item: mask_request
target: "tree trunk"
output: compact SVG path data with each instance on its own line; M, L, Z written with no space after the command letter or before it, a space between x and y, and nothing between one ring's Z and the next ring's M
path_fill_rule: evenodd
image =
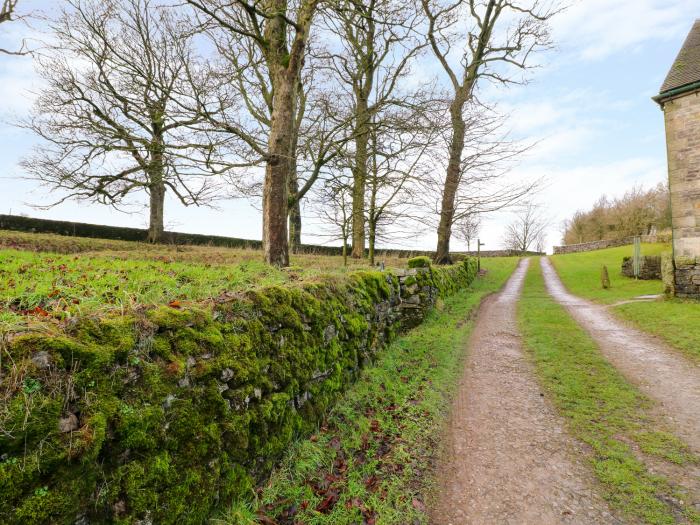
M301 240L302 220L300 210L300 203L298 199L294 199L288 210L289 236L289 247L291 253L300 253Z
M158 243L163 242L164 226L164 200L165 196L164 171L164 143L162 135L160 135L162 119L158 118L154 118L152 123L154 132L156 135L151 144L150 153L150 164L148 168L149 184L148 188L150 197L149 210L149 219L148 242L153 243Z
M363 94L359 94L357 102L357 114L355 146L356 146L353 173L352 218L352 258L363 258L365 254L365 194L368 165L369 120L368 109L368 102Z
M150 201L149 219L148 242L153 243L158 243L163 242L164 226L164 207L165 187L162 181L157 182L153 182L149 185Z
M369 262L370 266L374 266L375 262L375 251L376 229L376 225L375 221L370 218L368 222L368 252Z
M450 146L450 154L442 196L440 219L438 230L438 239L434 263L439 264L451 264L450 251L450 241L455 209L455 201L461 177L461 164L465 138L465 125L463 115L464 103L460 97L456 97L450 109L452 132L452 138Z
M298 195L299 189L297 173L297 162L296 158L298 145L298 121L295 117L295 128L292 136L291 149L291 155L289 159L290 169L288 183L288 207L289 249L291 253L299 253L301 242L301 234L302 222L300 210L300 196Z
M342 250L343 264L346 268L347 264L347 245L348 237L344 232L343 237L343 243Z
M294 125L293 98L296 75L290 75L286 68L279 66L274 75L274 83L275 89L268 145L268 153L263 190L263 233L262 238L265 262L280 267L285 267L289 265L287 229L288 195L288 182L290 174L290 163L292 136Z
M378 176L377 171L376 154L376 140L372 140L372 177L370 183L370 199L368 213L368 226L369 262L372 267L374 264L375 251L376 231L377 223L379 218L377 212L376 199L377 201L377 180Z

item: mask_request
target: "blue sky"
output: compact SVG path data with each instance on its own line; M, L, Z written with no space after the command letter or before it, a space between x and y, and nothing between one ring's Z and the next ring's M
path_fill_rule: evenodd
M548 235L549 245L560 242L560 223L575 210L588 208L601 194L619 195L637 183L648 187L666 179L666 160L662 112L649 98L656 93L682 42L695 19L700 17L700 3L696 0L584 0L576 2L553 22L553 33L557 48L538 57L541 67L531 72L529 84L505 89L485 87L484 96L510 115L509 126L517 138L538 143L513 171L512 178L545 176L550 183L537 197L552 222ZM0 56L0 213L20 213L47 218L143 227L148 219L145 213L124 214L103 206L72 202L47 210L36 209L30 205L48 203L52 197L35 182L24 179L17 162L33 145L35 139L7 123L25 114L31 106L32 90L37 84L30 57ZM170 200L166 205L166 222L169 229L260 239L261 222L259 212L245 200L220 202L217 209L183 207ZM504 225L513 218L509 212L487 218L481 232L487 248L499 248ZM402 242L404 247L434 249L435 237L428 232ZM0 46L7 46L31 30L18 26L0 35ZM25 2L34 10L56 4L43 0ZM303 241L314 242L313 225L307 224Z

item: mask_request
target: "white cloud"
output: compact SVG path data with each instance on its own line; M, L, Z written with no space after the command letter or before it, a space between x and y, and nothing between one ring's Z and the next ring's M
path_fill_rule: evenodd
M700 4L695 0L580 0L553 20L553 29L555 41L568 53L572 53L586 60L600 60L614 53L626 50L635 50L643 43L652 40L669 40L686 34L695 18L700 16Z

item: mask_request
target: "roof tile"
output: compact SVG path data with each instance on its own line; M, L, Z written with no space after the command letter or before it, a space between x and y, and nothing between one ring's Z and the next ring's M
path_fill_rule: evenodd
M675 60L660 90L660 94L700 81L700 18L694 24Z

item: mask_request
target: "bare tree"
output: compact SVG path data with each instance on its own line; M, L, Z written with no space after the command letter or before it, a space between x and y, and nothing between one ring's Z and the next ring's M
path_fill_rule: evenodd
M52 28L58 41L39 59L39 72L49 85L40 95L32 118L26 125L47 141L24 164L30 172L52 187L66 191L68 195L57 202L73 197L117 205L135 190L146 190L150 195L149 240L160 241L163 231L163 211L166 189L170 189L185 205L203 203L208 195L202 167L213 162L213 143L192 141L205 137L195 129L202 120L195 112L183 111L181 105L184 99L191 98L193 86L188 82L197 74L188 37L180 23L161 10L154 9L148 0L129 0L125 2L88 2L72 1Z
M525 253L533 246L539 251L543 251L546 239L545 235L545 231L549 223L537 205L530 202L523 206L521 210L517 212L515 220L507 226L504 237L504 242L505 248Z
M301 214L301 203L324 172L324 168L338 158L346 154L345 147L352 138L352 133L348 131L351 127L352 114L344 110L338 102L338 92L335 86L319 82L318 86L309 80L303 86L297 111L297 126L293 148L295 154L291 161L293 165L290 171L288 204L289 224L289 240L290 248L294 253L301 242L302 219Z
M353 203L352 256L356 258L364 257L366 241L366 189L371 153L369 147L372 124L383 107L401 104L408 93L399 93L412 61L425 44L417 33L420 18L414 2L407 0L340 0L324 19L326 28L335 36L339 47L328 55L331 66L347 95L352 112L352 160L350 167L353 177Z
M477 214L468 214L455 223L455 229L454 233L457 238L465 242L467 246L467 252L471 251L471 243L478 237L481 227L481 217Z
M348 244L351 235L352 221L352 180L345 175L328 178L321 187L317 189L316 196L315 211L324 226L325 233L321 235L331 240L340 240L342 244L342 253L344 265L347 266L348 250Z
M225 130L243 141L264 158L265 176L262 191L263 231L262 237L265 260L272 265L285 266L289 265L289 254L287 233L288 187L292 165L290 161L295 155L293 149L296 120L295 108L304 60L312 22L320 0L301 0L297 3L286 0L265 0L248 2L243 0L186 0L204 19L210 28L229 36L231 42L237 43L231 53L237 53L242 49L250 50L248 56L255 60L259 60L265 73L264 84L270 86L270 91L264 94L271 108L269 126L266 143L263 147L250 137L244 125L228 123Z
M538 190L543 183L543 179L512 179L509 175L512 167L520 156L532 146L518 143L509 139L507 132L503 130L505 119L492 108L471 101L466 107L464 115L465 131L463 151L449 223L451 232L454 226L467 218L484 215L518 205ZM441 130L440 138L430 150L432 170L427 171L422 181L421 197L423 201L423 208L434 213L425 216L425 221L438 229L445 219L443 209L446 180L449 173L452 128L450 120L443 115L443 121L436 121L435 126Z
M18 0L2 0L2 3L0 7L0 24L21 20L25 17L17 15L17 8ZM0 47L0 54L11 55L24 55L28 53L25 42L23 42L18 50L10 50Z
M367 205L366 212L369 263L373 265L377 241L382 240L395 242L406 237L414 237L422 226L420 218L423 214L419 207L421 202L418 196L422 189L422 182L432 168L428 153L434 139L439 132L430 117L431 95L420 101L414 100L414 104L401 107L390 106L379 112L371 127L369 144L370 162L367 177Z
M68 5L51 27L57 43L51 45L38 60L39 74L48 84L38 97L32 117L23 124L45 140L22 164L28 171L50 187L65 193L54 205L73 197L118 206L133 192L145 191L150 195L148 239L152 242L162 241L164 229L164 203L167 190L185 205L206 203L211 195L206 175L217 162L215 155L217 147L198 127L204 120L197 110L185 109L190 101L207 97L203 92L192 92L208 84L197 67L189 36L182 24L167 11L155 8L149 0L67 0Z
M451 129L451 136L449 140L449 160L446 171L440 209L440 220L437 231L438 237L435 259L438 263L449 262L449 248L458 191L463 170L463 155L467 130L464 114L465 108L474 97L475 90L480 79L489 79L498 83L508 84L516 80L508 74L508 68L526 69L531 55L534 51L551 45L547 23L556 11L551 2L532 0L521 2L510 0L420 0L428 22L427 33L431 48L448 78L453 92L449 110ZM458 52L455 48L456 44L462 46Z

